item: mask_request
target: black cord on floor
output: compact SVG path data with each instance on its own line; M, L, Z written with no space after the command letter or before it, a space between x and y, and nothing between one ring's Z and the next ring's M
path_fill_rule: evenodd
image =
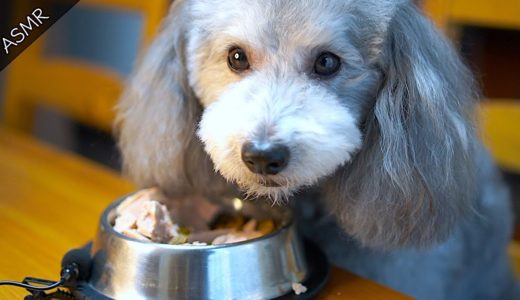
M63 283L61 280L59 281L46 286L36 286L29 284L24 283L15 281L10 281L4 280L6 281L0 281L0 286L3 285L8 285L15 286L23 288L30 290L41 291L45 291L56 288L62 285Z

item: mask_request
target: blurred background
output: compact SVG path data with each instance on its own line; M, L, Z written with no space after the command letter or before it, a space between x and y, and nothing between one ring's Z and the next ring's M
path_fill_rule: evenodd
M38 140L80 155L118 171L120 167L120 160L111 131L111 123L114 115L113 110L126 78L130 72L135 61L150 42L167 10L170 0L82 0L4 70L0 72L0 122L4 127L23 132ZM474 72L482 87L483 97L479 112L483 139L497 161L512 191L516 211L520 216L520 76L516 74L520 68L520 0L424 0L417 3L450 38Z
M138 55L150 42L170 4L170 0L82 0L75 6L4 70L0 72L0 120L8 127L15 128L44 141L87 157L115 169L119 169L119 159L111 134L111 124L113 117L113 108L122 89L125 79L129 74ZM35 2L25 1L36 7ZM16 2L21 6L24 1ZM18 8L14 4L13 11Z

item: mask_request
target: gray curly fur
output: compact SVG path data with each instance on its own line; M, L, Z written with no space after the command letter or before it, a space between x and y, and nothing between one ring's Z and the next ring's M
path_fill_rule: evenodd
M365 142L361 151L348 167L339 170L328 183L327 200L346 231L367 245L388 247L411 244L425 246L446 238L453 227L470 213L476 199L474 179L475 166L471 160L474 155L475 139L472 118L474 103L477 98L472 78L454 51L436 31L430 23L411 6L401 5L389 25L382 56L377 64L382 71L383 77L375 105L369 113L365 122Z
M409 1L369 0L331 1L302 1L288 7L281 1L272 0L260 2L274 16L278 9L290 9L291 16L298 22L298 13L307 12L310 6L344 13L350 17L349 39L359 53L351 62L352 72L364 73L347 87L336 84L331 88L341 97L352 99L350 108L357 113L359 126L363 133L362 146L349 161L311 187L300 190L291 200L303 233L323 248L331 262L420 299L520 299L520 290L511 270L506 251L510 239L512 219L508 193L496 169L477 137L473 115L478 92L472 77L453 48L425 17ZM197 53L208 65L199 66L188 60L186 50L191 38L210 39L210 29L190 27L197 13L200 19L219 19L218 3L225 5L234 1L199 0L196 9L189 9L198 1L176 0L158 37L137 67L119 104L116 125L126 173L141 187L157 185L171 195L200 194L211 196L236 193L237 187L214 171L214 166L195 132L205 109L200 95L205 96L206 89L197 82L198 73L211 72L211 61L216 54L207 50ZM305 24L284 24L280 22L288 35ZM226 78L213 78L212 85L227 85ZM280 33L268 30L262 34L269 37ZM260 0L247 0L244 4L254 6ZM278 40L265 46L277 47Z

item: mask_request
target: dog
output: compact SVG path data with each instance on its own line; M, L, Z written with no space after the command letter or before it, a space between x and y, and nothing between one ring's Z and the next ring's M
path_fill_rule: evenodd
M175 0L158 36L136 68L117 108L116 126L125 172L141 187L158 186L171 196L198 194L209 196L245 194L248 198L264 198L274 203L288 202L296 212L298 223L304 235L321 246L331 263L420 299L520 299L520 293L505 251L511 236L512 215L507 191L494 164L479 140L475 119L475 107L480 95L474 79L454 49L412 2L401 0L310 0L306 1L258 0Z

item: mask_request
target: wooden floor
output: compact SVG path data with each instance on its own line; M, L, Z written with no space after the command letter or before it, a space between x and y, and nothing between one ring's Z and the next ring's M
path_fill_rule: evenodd
M0 127L0 190L3 194L0 198L0 242L0 279L20 280L29 275L36 277L52 279L57 278L61 259L68 250L82 245L93 238L98 228L98 219L105 207L113 200L135 189L133 185L108 169L85 159L42 144L31 138L14 133ZM340 300L406 300L411 298L381 285L344 270L332 268L329 280L316 299L325 300L342 299ZM0 300L22 299L27 294L27 290L11 287L0 288Z

